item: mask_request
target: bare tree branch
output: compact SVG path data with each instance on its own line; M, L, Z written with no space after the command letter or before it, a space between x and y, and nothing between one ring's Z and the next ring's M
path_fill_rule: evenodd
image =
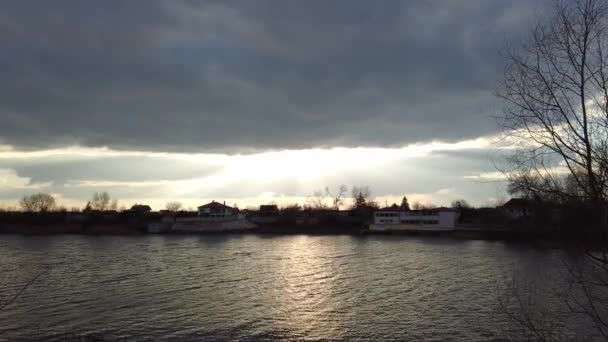
M29 287L41 276L49 270L45 270L45 271L39 273L22 286L8 301L4 303L0 303L0 311L1 311L10 305L18 299L25 290Z

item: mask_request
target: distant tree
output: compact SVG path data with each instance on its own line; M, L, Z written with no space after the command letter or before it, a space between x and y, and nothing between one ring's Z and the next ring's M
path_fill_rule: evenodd
M118 210L118 201L117 199L113 199L110 203L109 206L109 210L116 211Z
M378 202L373 200L368 200L366 203L366 207L371 210L376 210L380 208L380 206Z
M452 201L451 206L454 209L462 210L463 209L467 209L471 208L471 207L467 201L463 199L460 199Z
M407 197L405 195L402 199L400 207L400 209L405 210L410 210L410 209Z
M52 210L56 208L56 203L55 199L52 195L44 193L39 193L28 196L23 197L20 202L20 206L24 211L35 212L44 212Z
M436 205L432 203L421 203L417 201L415 201L412 205L412 209L415 210L425 210L429 209L436 208Z
M103 211L111 209L110 208L111 200L110 196L107 192L103 192L99 193L95 192L92 199L89 203L91 210Z
M165 206L168 211L175 212L179 211L182 207L182 203L178 201L170 201L172 202L167 202Z
M91 203L90 201L87 201L87 204L86 204L84 209L82 210L85 212L91 211L92 210Z
M354 203L352 207L352 211L358 216L362 218L370 218L375 210L376 210L380 207L377 202L371 199L371 190L366 186L354 186L351 191Z
M318 190L313 193L313 195L308 197L307 199L307 203L310 208L315 209L327 209L328 207L325 202L326 198L324 192Z
M332 193L328 187L325 188L325 195L331 198L332 203L333 205L333 209L338 210L339 210L340 206L344 204L344 200L346 195L348 191L348 187L345 185L341 185L335 193Z
M298 212L302 210L302 207L297 203L293 203L291 204L284 205L281 207L281 211L288 212Z
M148 205L143 204L135 203L130 209L131 212L140 213L147 213L151 211L152 210L150 206Z
M353 208L355 209L359 208L363 208L368 206L368 202L370 199L371 195L371 191L368 186L354 186L351 192L354 202Z
M301 212L303 208L297 203L291 203L293 204L288 204L281 207L280 211L282 216L287 217L293 217L297 215Z

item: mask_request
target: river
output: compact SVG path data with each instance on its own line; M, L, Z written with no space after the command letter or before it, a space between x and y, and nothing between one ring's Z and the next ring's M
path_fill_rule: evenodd
M24 339L60 339L64 336L90 335L114 339L167 341L188 340L336 339L349 340L385 340L389 339L486 341L499 339L507 321L498 308L497 299L503 294L505 282L522 275L539 278L551 287L550 269L559 267L561 251L535 248L529 245L490 241L458 240L434 237L366 236L272 236L238 235L194 236L17 236L0 236L0 303L20 288L25 282L47 269L16 301L0 312L0 342Z

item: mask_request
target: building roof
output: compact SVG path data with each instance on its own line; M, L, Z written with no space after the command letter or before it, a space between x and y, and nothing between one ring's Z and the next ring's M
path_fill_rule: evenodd
M509 209L524 208L529 207L532 203L532 201L528 199L524 198L512 198L504 204L501 206L504 208Z
M217 202L213 201L211 202L198 207L198 209L203 209L207 208L214 209L233 209L233 208L224 204Z

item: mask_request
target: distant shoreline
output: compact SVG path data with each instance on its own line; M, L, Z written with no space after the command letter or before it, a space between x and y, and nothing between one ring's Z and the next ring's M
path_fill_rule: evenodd
M578 242L582 241L593 242L594 240L581 234L574 236L567 236L554 227L543 227L527 224L507 224L500 222L474 222L467 220L457 224L454 231L370 231L366 223L370 222L368 218L361 216L330 215L323 212L309 212L306 220L298 220L294 215L283 215L270 218L248 221L256 223L252 227L244 225L243 227L225 226L193 227L192 231L186 228L181 231L174 231L175 223L181 216L171 217L164 213L143 213L128 211L126 212L96 212L78 213L56 212L40 213L4 212L0 214L0 235L46 236L53 235L114 236L163 235L188 235L193 236L214 235L293 235L328 236L337 235L360 236L381 236L385 235L406 236L436 236L464 240L492 240L533 242L537 241ZM185 217L196 219L195 215Z
M247 230L192 232L168 232L161 234L150 234L140 225L119 224L79 225L68 224L34 225L14 224L0 225L0 235L44 236L61 235L106 236L141 236L145 235L162 236L170 236L174 235L187 236L232 235L274 235L278 236L286 235L334 236L338 235L359 236L428 236L445 237L466 240L490 240L521 241L558 240L549 236L532 232L509 230L486 229L470 230L457 230L446 232L409 232L402 231L370 232L359 227L339 228L329 226L301 227L292 227L268 226Z

